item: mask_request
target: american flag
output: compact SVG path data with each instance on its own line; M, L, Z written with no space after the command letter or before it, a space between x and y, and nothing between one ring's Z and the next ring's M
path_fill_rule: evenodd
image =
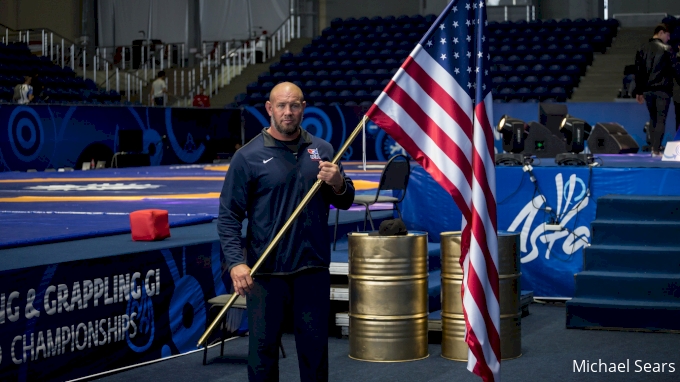
M468 369L481 377L485 381L500 381L500 323L494 157L491 83L488 69L490 60L485 33L487 24L484 0L452 0L409 56L369 110L366 115L393 138L451 195L463 214L461 260L464 276L461 292L466 326L466 341L468 345Z

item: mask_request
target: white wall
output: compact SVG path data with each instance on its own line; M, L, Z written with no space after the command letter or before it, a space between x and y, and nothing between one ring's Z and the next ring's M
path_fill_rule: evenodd
M370 18L376 16L398 16L403 14L411 16L421 13L421 0L319 0L320 8L326 12L321 12L321 18L325 13L325 17L319 20L319 28L321 30L330 25L330 21L337 17L344 19L350 17L358 18L364 16Z
M50 29L68 39L74 40L80 36L81 24L81 0L0 0L0 23L8 26L13 29L46 28Z

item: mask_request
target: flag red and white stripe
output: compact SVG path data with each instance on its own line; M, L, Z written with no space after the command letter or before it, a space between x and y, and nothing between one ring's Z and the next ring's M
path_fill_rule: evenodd
M461 292L466 326L466 341L469 345L468 369L488 381L500 381L500 320L494 153L492 121L492 99L488 68L489 57L486 52L484 32L486 22L484 0L471 3L454 0L446 8L400 68L367 113L368 117L396 141L451 195L463 215L461 260L464 276Z

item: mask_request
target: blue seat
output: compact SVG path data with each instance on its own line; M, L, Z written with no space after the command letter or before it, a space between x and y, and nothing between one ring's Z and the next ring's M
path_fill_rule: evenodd
M328 76L328 78L332 81L336 81L339 79L343 78L344 74L344 72L343 71L339 69L334 69L336 70L332 70Z
M315 100L320 98L324 96L323 95L320 91L313 91L309 93L308 97Z
M307 80L304 84L304 89L308 91L312 91L318 87L318 83L316 81L312 80Z
M537 75L542 75L545 71L546 70L544 66L541 64L536 64L531 69L534 75L539 76Z
M554 77L550 76L545 76L541 77L541 83L545 84L546 85L551 85L555 83L556 81Z
M530 70L528 66L526 65L520 65L515 68L515 73L517 73L519 75L523 75L527 74Z
M570 61L569 56L566 56L568 55L562 53L555 56L554 61L557 64L564 66L568 65Z
M566 75L561 75L557 80L557 82L560 86L565 87L570 87L573 83L574 82L570 76Z
M349 88L356 90L364 88L363 87L363 81L360 80L355 78L356 79L352 79L349 84Z
M343 90L338 94L339 100L339 102L344 103L350 101L354 98L354 94L349 90Z
M271 81L273 78L269 71L266 71L258 75L258 81L262 82Z
M343 88L347 87L348 84L347 81L343 80L337 80L334 84L334 87L335 85L336 89Z
M366 69L363 69L355 76L360 79L365 79L372 78L374 74L374 72L373 70L369 68L364 68Z
M580 54L575 54L575 55L571 57L571 62L573 62L577 64L585 64L589 61L584 55Z
M301 52L293 56L293 62L300 62L309 60L309 56L307 56L307 53L303 52Z
M324 93L324 96L325 102L330 103L339 101L338 100L338 96L337 92L333 91L328 91Z
M510 65L515 65L522 60L521 59L518 55L512 55L507 58L507 63L512 64Z
M393 51L389 49L384 49L379 52L379 55L385 57L389 57L393 55Z
M525 98L532 93L530 89L526 87L521 87L515 92L515 96L523 99Z
M534 98L543 99L546 95L548 91L546 87L542 86L540 86L533 89L533 96Z
M560 87L555 87L550 90L549 95L552 99L553 98L559 102L566 101L567 98L567 94L564 88Z
M576 65L575 65L571 64L573 65L568 65L564 70L564 72L570 75L578 75L582 73L582 70Z
M379 86L378 82L374 79L366 79L368 80L364 81L364 85L365 89L374 90L378 88Z
M248 93L254 93L259 91L260 86L258 82L250 82L246 87L247 94Z
M532 76L528 76L524 79L524 83L528 86L533 86L539 82L539 78L535 75L530 75Z
M554 64L548 67L548 72L554 75L559 75L563 70L561 66L556 64Z
M537 61L537 57L531 54L527 54L523 59L523 61L527 64L532 64L536 62Z
M360 102L366 100L368 100L370 97L369 93L362 89L357 91L354 94L354 98Z
M506 88L502 88L498 93L500 96L506 99L508 99L514 96L515 92L514 89L507 87Z

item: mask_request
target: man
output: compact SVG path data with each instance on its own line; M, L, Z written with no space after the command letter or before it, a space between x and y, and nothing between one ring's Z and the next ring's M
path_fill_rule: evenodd
M36 72L32 77L31 81L31 85L33 89L33 93L35 98L36 103L39 100L43 100L43 93L44 87L39 73Z
M165 79L165 71L159 71L157 78L153 81L151 93L153 98L154 105L159 106L164 106L165 102L165 96L167 93L167 85Z
M661 157L660 149L665 131L665 124L673 90L673 79L680 79L680 75L673 52L667 43L670 38L670 34L666 25L660 24L655 28L653 37L641 47L636 56L636 86L635 91L637 102L641 104L646 103L650 116L651 122L650 129L652 157Z
M196 107L207 107L207 108L211 107L210 103L210 99L207 95L203 94L204 90L202 86L198 86L198 93L194 96L193 101L193 106Z
M676 133L680 126L680 80L675 79L674 83L673 94L673 99L675 114L675 127ZM676 62L680 62L680 45L677 45L678 51L676 54Z
M355 191L353 184L340 167L329 162L335 154L329 143L302 130L301 125L305 104L301 90L293 83L285 82L274 87L265 106L270 118L270 126L236 152L230 164L220 198L218 231L235 292L247 297L249 328L249 349L248 372L250 381L278 381L278 345L281 334L285 306L292 306L301 381L328 381L328 317L330 306L330 242L327 225L330 204L342 209L348 209L353 202ZM324 183L252 279L249 271L300 202L319 178ZM242 222L247 216L249 220L245 245L245 258L241 247L241 234Z
M16 86L14 93L14 99L18 104L22 104L24 105L30 103L34 98L33 92L33 88L31 85L31 80L32 80L30 76L25 76L24 79L25 79L24 83Z

